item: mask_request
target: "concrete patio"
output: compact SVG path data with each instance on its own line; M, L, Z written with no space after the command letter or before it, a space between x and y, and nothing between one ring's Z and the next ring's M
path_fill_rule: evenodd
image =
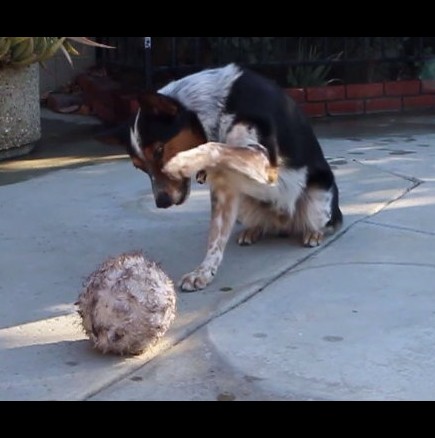
M306 249L287 239L267 239L250 248L238 247L233 237L214 283L203 292L178 295L178 314L174 325L158 345L135 359L104 356L94 351L82 331L74 304L84 279L106 257L139 248L158 261L174 281L197 265L203 256L209 220L208 188L196 185L187 204L168 210L156 210L147 176L135 170L119 147L102 144L92 138L102 128L91 118L43 112L43 140L33 155L0 164L0 400L435 400L435 219L435 113L429 112L314 121L315 129L337 176L345 220L343 228L318 249Z

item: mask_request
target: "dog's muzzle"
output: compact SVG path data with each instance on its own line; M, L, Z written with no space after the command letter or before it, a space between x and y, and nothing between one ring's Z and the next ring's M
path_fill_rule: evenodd
M165 209L169 208L174 205L180 205L184 203L187 199L190 193L190 179L183 179L178 187L172 187L169 189L160 189L160 190L153 186L154 197L157 208L161 209Z
M171 207L174 203L171 197L168 193L163 192L163 193L158 194L155 200L157 208L164 209Z

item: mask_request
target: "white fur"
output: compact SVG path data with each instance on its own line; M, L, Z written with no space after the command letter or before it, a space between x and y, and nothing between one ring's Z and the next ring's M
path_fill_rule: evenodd
M247 124L243 123L238 123L229 128L229 124L226 128L226 131L221 132L226 143L232 146L248 146L251 144L259 144L259 136L256 128Z
M228 96L235 81L242 75L242 71L234 63L221 68L211 69L200 72L170 83L159 90L159 93L175 98L188 108L196 113L204 128L208 141L219 141L222 128L232 118L227 114L223 114L223 110ZM222 121L228 121L223 124Z
M139 108L135 121L133 129L130 129L130 134L131 144L134 150L136 155L143 160L146 161L146 159L141 148L141 140L138 128L138 122L140 115L141 112Z
M219 126L218 128L217 141L224 143L227 141L228 134L233 125L235 117L235 116L236 115L232 114L225 113L220 116Z
M324 230L326 224L330 221L332 212L331 211L331 204L333 199L333 195L332 191L327 191L313 188L307 191L305 202L305 220L308 227L312 230Z
M297 202L305 188L307 171L305 167L297 170L281 169L277 185L265 184L256 184L243 175L233 172L228 174L228 181L235 186L241 194L249 196L259 201L269 204L272 209L279 213L286 214L292 217L295 212Z

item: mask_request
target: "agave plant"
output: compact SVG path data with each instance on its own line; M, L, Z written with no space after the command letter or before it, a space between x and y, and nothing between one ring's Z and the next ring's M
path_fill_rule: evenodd
M113 47L97 43L85 37L0 37L0 68L6 66L18 67L25 66L38 62L43 63L55 55L59 50L63 53L70 64L72 65L72 56L77 56L81 54L77 49L74 44L78 44L96 47L107 48L115 48Z
M331 63L325 64L315 65L315 61L320 61L321 55L315 45L308 45L306 41L302 38L300 38L298 46L298 51L297 60L300 64L294 66L289 69L287 79L290 87L304 87L325 85L328 76L332 68L332 64L331 62L336 61L341 57L343 52L331 56L327 59ZM306 63L313 63L311 64L303 64Z

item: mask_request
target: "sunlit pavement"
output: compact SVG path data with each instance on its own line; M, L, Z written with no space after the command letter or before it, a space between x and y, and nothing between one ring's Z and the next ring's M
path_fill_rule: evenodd
M74 306L84 278L109 256L141 248L175 280L199 263L204 253L209 217L208 189L196 185L189 201L184 206L164 211L155 208L147 177L135 170L118 147L100 144L91 138L99 126L88 119L44 113L44 141L33 155L0 164L0 400L435 400L435 251L435 114L386 115L368 118L315 121L315 128L337 176L345 220L343 228L318 249L306 249L287 239L267 239L250 248L238 247L233 237L214 283L202 293L178 295L178 315L171 329L157 346L137 358L122 358L97 354L84 335Z

